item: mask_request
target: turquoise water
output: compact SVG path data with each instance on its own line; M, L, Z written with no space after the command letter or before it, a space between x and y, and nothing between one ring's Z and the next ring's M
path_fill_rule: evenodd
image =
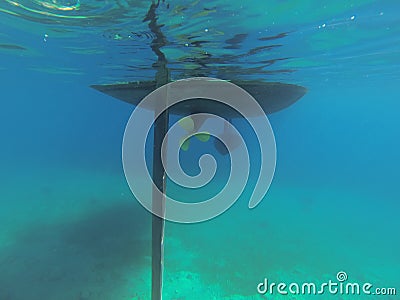
M301 85L308 89L307 94L291 107L269 116L277 144L277 164L274 180L264 201L251 211L247 207L254 179L233 207L215 219L198 224L166 223L165 244L164 299L366 299L397 299L400 288L399 191L399 111L400 5L397 1L276 1L253 1L173 1L161 3L157 10L159 24L166 40L161 47L173 80L193 76L209 76L232 80L277 81ZM1 144L0 225L0 300L41 299L150 299L151 275L151 216L134 198L125 180L121 160L122 136L133 106L91 89L90 84L151 80L155 77L156 57L150 47L154 37L144 20L151 1L7 1L0 3ZM397 295L278 295L258 295L256 286L267 277L270 282L314 282L318 284L335 279L339 271L346 271L350 282L370 282L375 287L397 288ZM189 173L195 173L198 165L189 152L182 153L183 164ZM216 153L222 175L213 190L223 184L227 162ZM216 150L200 142L193 153ZM237 122L239 128L246 132L246 126ZM249 144L255 143L249 133Z

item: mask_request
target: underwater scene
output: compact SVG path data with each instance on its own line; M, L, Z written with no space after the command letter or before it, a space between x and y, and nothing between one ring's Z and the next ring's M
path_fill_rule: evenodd
M400 12L400 2L396 0L267 0L263 1L191 0L2 0L0 4L0 122L1 136L0 159L0 300L151 300L374 299L390 300L399 299L400 287ZM174 100L185 96L189 100L179 103Z

